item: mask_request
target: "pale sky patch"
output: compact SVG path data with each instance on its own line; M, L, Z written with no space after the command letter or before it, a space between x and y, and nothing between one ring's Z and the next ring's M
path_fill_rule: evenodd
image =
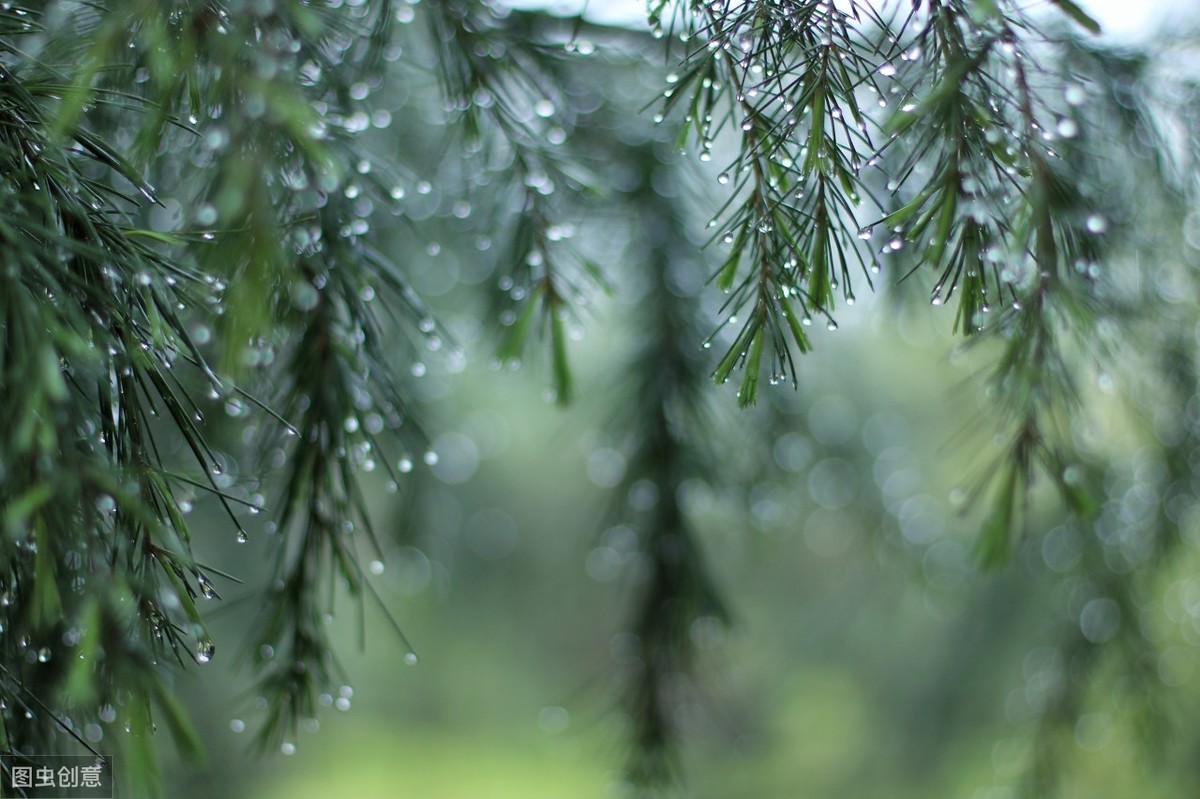
M1078 4L1090 13L1104 28L1104 37L1121 42L1143 41L1161 30L1178 30L1181 25L1197 26L1200 21L1196 0L1077 0ZM506 4L519 9L546 9L557 15L572 16L583 12L587 19L598 24L632 27L645 27L647 13L646 0L524 0L507 0ZM1031 6L1043 6L1052 13L1049 2L1041 0Z

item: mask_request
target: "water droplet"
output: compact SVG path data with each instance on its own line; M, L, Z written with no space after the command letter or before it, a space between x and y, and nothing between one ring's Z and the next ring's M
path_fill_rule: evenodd
M199 206L195 213L195 220L198 225L205 227L215 224L218 218L218 214L216 208L211 204L206 203Z
M310 311L316 308L320 301L320 296L317 290L313 285L306 281L298 281L293 287L291 292L293 305L299 310L304 311Z
M1098 214L1090 214L1086 220L1086 228L1088 232L1099 235L1105 233L1108 228L1108 222L1104 217Z
M890 62L887 62L880 66L879 71L880 75L887 77L894 77L897 73L897 69L894 64Z
M723 172L718 176L717 180L719 184L724 185L729 184L730 177L727 172Z
M385 564L379 560L373 560L369 565L369 571L374 575L381 575L385 569Z
M416 664L418 661L418 656L413 652L409 652L404 656L404 660L406 664L411 666Z
M215 654L215 645L212 641L206 640L201 640L198 645L196 655L196 660L200 663L207 663L211 661Z
M281 746L281 751L283 755L289 756L294 755L296 751L296 745L292 742L284 742Z
M564 708L556 706L542 708L538 715L538 723L542 730L549 734L560 734L569 728L570 721L568 711Z
M243 720L234 718L230 722L230 730L235 733L240 733L244 731L246 726Z

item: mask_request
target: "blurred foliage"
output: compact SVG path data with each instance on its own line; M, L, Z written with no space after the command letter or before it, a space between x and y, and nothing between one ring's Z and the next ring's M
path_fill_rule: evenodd
M231 732L289 756L332 710L352 708L356 667L371 690L369 725L254 795L320 789L312 768L397 748L403 755L338 783L365 795L597 795L611 789L646 795L1013 796L1184 795L1197 789L1194 677L1200 633L1194 501L1198 444L1195 40L1181 34L1145 52L1109 49L1074 2L1043 19L1010 2L652 4L649 31L617 30L476 1L59 2L0 6L0 282L0 507L0 745L7 754L113 751L127 796L184 793L159 762L180 755L202 794L232 794ZM548 400L571 408L557 418L509 374L543 341ZM928 330L928 307L958 304L938 325L967 338L961 348ZM342 662L373 630L379 660ZM179 679L190 663L210 664L200 685ZM742 371L735 399L713 389ZM204 741L223 761L203 767Z

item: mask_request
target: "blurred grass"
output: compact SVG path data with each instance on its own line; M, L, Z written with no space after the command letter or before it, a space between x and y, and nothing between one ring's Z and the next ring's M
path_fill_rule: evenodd
M357 799L529 799L601 799L606 796L604 772L595 765L566 756L558 742L521 740L508 736L476 737L438 730L417 731L375 721L353 725L335 737L326 735L319 744L308 743L305 756L279 763L271 773L252 782L243 795L260 799L328 799L332 797L353 797Z

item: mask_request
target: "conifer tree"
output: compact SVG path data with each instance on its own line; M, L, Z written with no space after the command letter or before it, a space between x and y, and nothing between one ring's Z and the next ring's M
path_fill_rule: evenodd
M978 429L997 442L965 499L977 511L980 566L1003 568L1021 545L1052 527L1081 551L1062 572L1092 587L1079 619L1064 629L1062 674L1040 701L1027 795L1049 796L1069 733L1086 707L1089 674L1123 668L1154 725L1162 723L1157 643L1133 622L1193 536L1196 285L1192 252L1168 256L1179 236L1145 237L1136 204L1147 203L1195 247L1195 77L1165 72L1188 39L1155 53L1110 52L1093 37L1098 26L1071 0L1038 18L1009 0L652 3L647 33L516 11L478 0L106 0L5 3L0 11L0 397L0 750L19 756L97 750L81 731L93 722L125 728L98 747L117 755L132 797L159 790L153 730L165 727L182 753L199 758L202 747L171 687L178 673L233 649L207 630L211 605L236 578L196 559L190 509L203 496L222 507L231 539L247 541L250 516L268 513L274 574L249 590L257 612L249 658L265 709L258 742L277 751L343 679L326 625L336 592L384 608L364 564L384 551L365 499L364 475L381 470L403 492L414 469L435 462L410 385L432 358L453 364L466 356L412 284L410 252L437 237L464 240L494 271L498 360L544 360L555 401L572 401L571 327L587 323L587 302L617 283L637 282L640 348L611 390L625 397L611 423L631 453L617 496L611 521L642 564L616 678L630 723L629 784L650 793L674 786L680 734L672 709L688 687L706 632L722 624L737 594L715 583L678 489L692 477L720 484L748 442L770 435L729 406L765 404L770 426L788 422L778 384L798 386L797 363L859 298L884 286L899 301L954 307L947 322L991 363ZM1154 471L1129 470L1088 432L1089 382L1127 386L1121 412L1145 425ZM594 262L578 221L594 211L622 220L641 257L636 265ZM666 91L622 104L603 98L596 81L658 69L667 59ZM404 91L413 123L375 99ZM1161 259L1153 276L1139 275L1133 251ZM638 177L621 185L605 166L629 163ZM712 387L734 380L737 400ZM1173 94L1146 90L1169 79Z

